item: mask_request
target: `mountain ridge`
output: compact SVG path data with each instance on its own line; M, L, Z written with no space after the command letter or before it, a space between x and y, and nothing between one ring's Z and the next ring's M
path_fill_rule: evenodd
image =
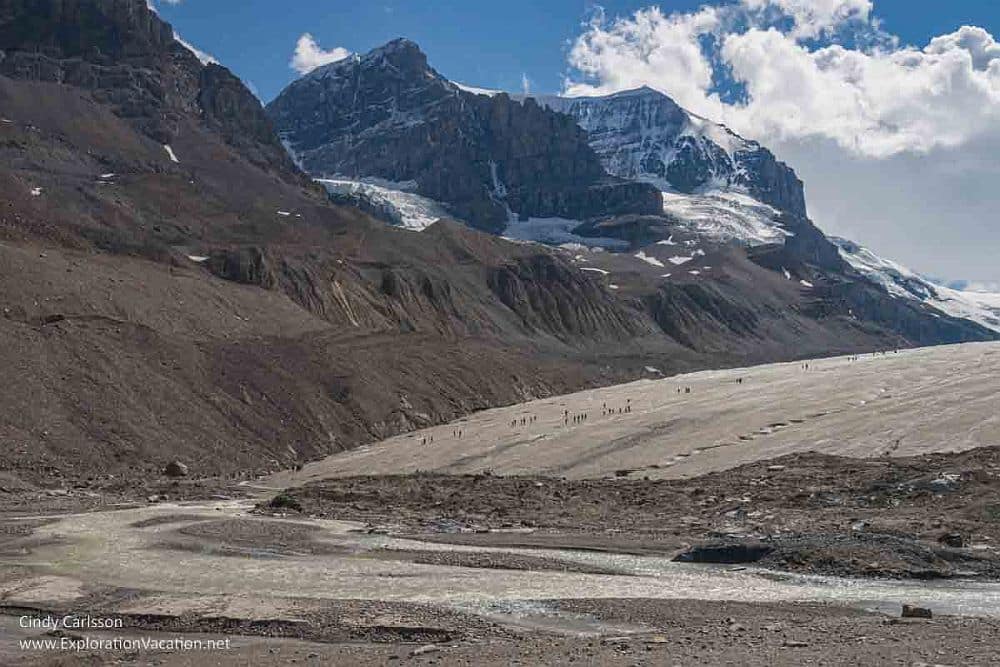
M430 67L427 57L411 40L400 39L361 55L317 69L289 85L268 108L287 145L314 177L338 176L324 182L334 200L358 205L386 220L416 230L424 229L443 209L470 225L516 240L631 254L634 270L680 265L732 242L742 245L763 268L788 276L788 267L801 266L803 284L864 282L883 293L876 298L864 289L814 289L845 315L864 311L866 319L903 330L925 342L973 336L980 323L968 322L969 332L958 334L932 321L938 317L924 302L892 303L899 296L855 269L808 217L803 183L792 170L758 142L747 140L725 127L687 112L668 96L647 86L602 97L515 96L452 83ZM604 173L619 180L654 187L660 192L660 206L643 206L641 211L618 208L603 211L590 205L561 210L529 205L527 216L509 197L508 161L502 153L479 156L478 186L501 214L484 226L478 212L456 205L454 193L435 193L407 163L434 164L425 150L434 140L397 141L396 128L430 125L458 128L488 147L496 127L471 121L463 112L464 107L503 109L502 116L545 109L574 122L591 150ZM544 157L552 152L550 132L544 124L528 124L517 133L517 142ZM659 291L682 277L700 277L704 270L690 268L647 276L646 293ZM607 262L591 262L586 270L604 275L610 289L618 289ZM671 253L668 247L676 234L684 234L687 254ZM475 174L475 160L467 157L465 166L441 173ZM304 160L296 148L311 150L314 161ZM585 178L598 172L591 159ZM599 198L606 198L606 193L587 188ZM828 313L831 304L814 312Z
M659 195L649 186L608 175L573 120L532 104L519 104L504 94L491 97L467 93L431 68L424 53L411 40L397 39L368 53L317 68L291 84L266 107L281 136L303 167L315 177L377 177L391 181L415 181L419 194L448 204L457 216L475 227L499 233L514 217L585 217L623 213L656 213L659 209Z
M745 139L724 126L690 113L665 94L646 86L605 96L581 97L538 96L539 103L572 116L591 136L591 143L609 172L622 177L664 183L681 193L692 194L707 188L743 187L757 200L797 217L808 217L802 183L791 168L776 159L772 153L757 142Z

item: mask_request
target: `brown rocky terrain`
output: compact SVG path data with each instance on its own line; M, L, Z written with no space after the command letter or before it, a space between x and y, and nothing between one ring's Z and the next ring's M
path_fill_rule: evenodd
M903 458L855 459L814 454L797 454L686 480L591 479L582 480L484 475L453 476L430 474L325 480L290 490L283 496L294 499L302 514L364 521L376 529L419 536L432 541L479 545L581 548L676 556L682 562L748 563L779 570L849 576L927 578L984 576L995 579L1000 573L1000 449L986 448L963 453Z
M471 616L424 607L348 602L308 613L306 623L241 624L218 619L215 623L148 618L129 619L127 637L206 639L230 639L231 649L211 652L212 665L280 664L313 665L374 665L397 664L457 666L529 664L672 665L680 664L745 665L835 665L884 664L991 665L998 658L995 638L1000 626L992 620L953 618L906 622L860 611L816 605L784 605L645 600L577 600L551 603L563 613L642 630L629 634L567 635L491 625ZM205 653L198 651L152 652L84 652L68 657L16 652L0 642L0 658L9 657L24 665L106 665L151 662L171 666L205 665ZM44 638L44 634L16 629L10 617L0 617L0 629L19 637ZM393 622L411 624L392 627Z

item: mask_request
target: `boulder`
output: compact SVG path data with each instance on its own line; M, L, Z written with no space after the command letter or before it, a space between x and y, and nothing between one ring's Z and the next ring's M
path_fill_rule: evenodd
M952 532L942 535L939 539L940 543L946 546L956 548L962 548L966 546L966 541L964 536L959 533Z
M187 465L178 461L172 461L164 468L164 474L168 477L176 478L185 477L189 474L189 469Z
M677 562L700 563L732 564L751 563L759 561L773 551L773 547L762 543L722 543L696 546L676 556L673 560Z
M905 604L903 604L901 618L913 618L932 619L932 611L926 608Z

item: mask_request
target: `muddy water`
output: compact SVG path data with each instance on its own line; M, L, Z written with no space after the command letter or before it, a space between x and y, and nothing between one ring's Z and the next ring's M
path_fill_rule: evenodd
M434 544L361 533L357 524L321 520L295 521L317 529L317 540L338 547L336 555L288 555L263 559L219 555L207 542L204 549L172 550L159 546L181 523L139 528L134 523L173 514L198 515L198 519L188 516L185 523L238 518L255 521L280 521L248 515L249 503L226 502L209 504L153 507L68 517L39 529L38 536L57 538L30 556L4 560L6 564L33 565L50 587L55 576L72 592L74 582L156 591L191 600L252 595L266 599L362 599L435 603L477 610L483 614L506 613L496 605L560 598L647 598L717 600L761 602L820 601L897 612L902 602L931 607L936 613L1000 617L1000 584L969 582L934 583L851 580L815 576L781 575L750 569L717 567L672 563L668 558L560 550L492 549L514 554L533 555L613 569L618 575L498 570L417 564L367 557L371 550L388 548L445 551L482 551L479 547ZM31 595L30 585L12 596Z

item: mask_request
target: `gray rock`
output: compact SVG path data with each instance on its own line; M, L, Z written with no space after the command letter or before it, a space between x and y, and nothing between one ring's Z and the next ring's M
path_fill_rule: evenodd
M944 545L955 548L962 548L966 546L966 538L960 533L951 532L943 535L939 538L939 542Z
M189 475L189 469L187 465L179 461L172 461L165 467L164 472L166 476L174 478L185 477Z
M913 618L932 619L932 611L926 608L905 604L903 603L901 617L904 618Z

